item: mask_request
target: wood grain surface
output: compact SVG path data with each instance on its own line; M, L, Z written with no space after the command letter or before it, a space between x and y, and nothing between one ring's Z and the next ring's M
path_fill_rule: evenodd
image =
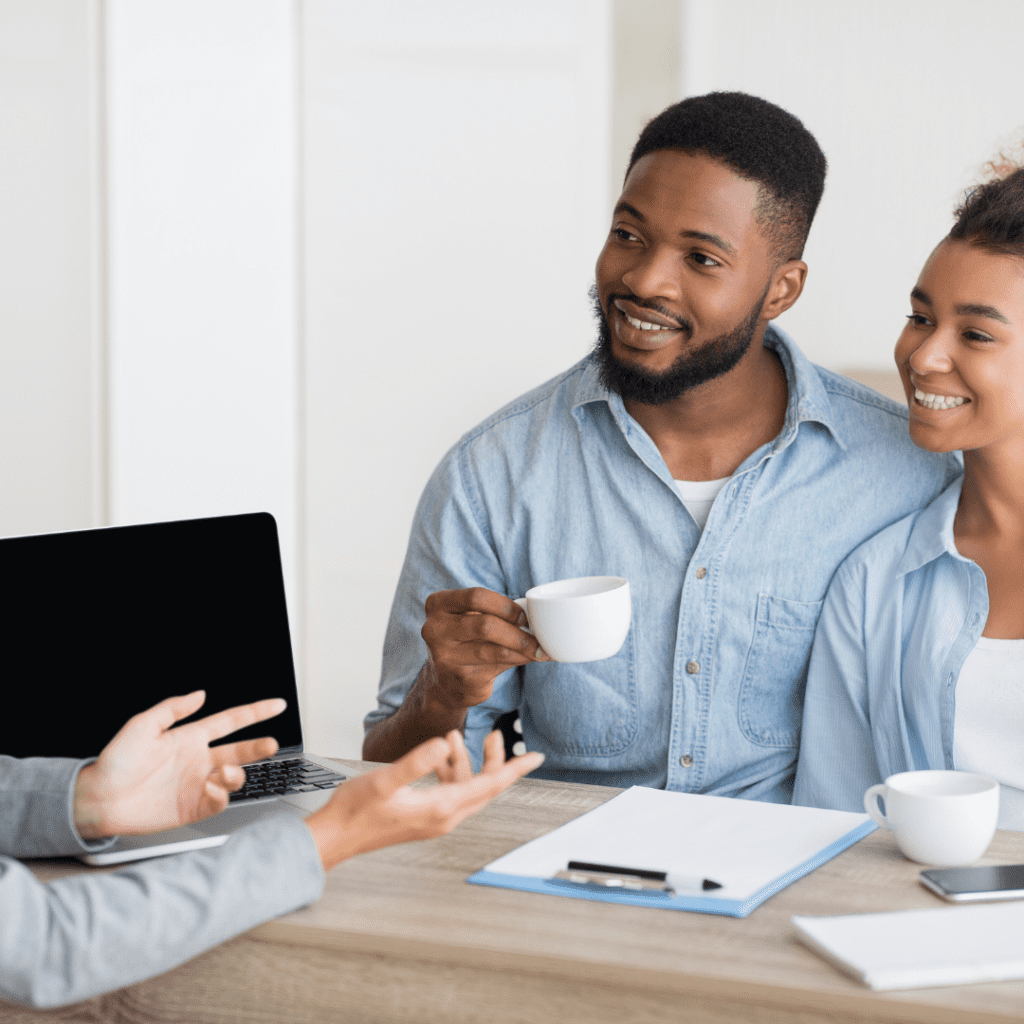
M887 834L878 831L765 903L745 919L599 903L469 885L464 880L483 865L613 797L619 789L523 780L450 835L433 841L394 847L347 861L330 871L324 896L315 904L257 928L156 979L59 1011L26 1011L0 1004L0 1022L81 1021L132 1024L179 1021L209 1024L228 1022L466 1022L690 1022L759 1024L880 1021L904 1024L975 1024L1024 1020L1024 981L876 994L847 978L795 940L792 914L830 914L944 906L916 881L920 866L904 860ZM1024 834L998 833L984 860L992 862L1024 861ZM77 861L32 862L40 878L84 869Z

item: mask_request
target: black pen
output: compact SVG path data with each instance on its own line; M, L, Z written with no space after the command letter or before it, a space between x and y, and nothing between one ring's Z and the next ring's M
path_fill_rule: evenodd
M596 874L614 877L600 880L592 880L592 884L601 884L611 887L616 887L616 875L664 883L665 887L674 891L710 891L723 888L722 884L707 878L692 877L672 873L576 861L570 861L566 867L569 872L578 872L588 875Z

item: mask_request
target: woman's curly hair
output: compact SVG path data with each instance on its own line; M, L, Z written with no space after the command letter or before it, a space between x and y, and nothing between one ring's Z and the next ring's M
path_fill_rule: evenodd
M1015 256L1024 259L1024 165L1005 154L986 165L987 181L969 190L954 212L955 222L947 237L951 240L965 241L997 254Z

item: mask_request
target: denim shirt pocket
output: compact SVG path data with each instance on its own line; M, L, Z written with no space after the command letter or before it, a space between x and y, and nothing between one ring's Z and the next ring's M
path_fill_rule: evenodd
M757 604L754 635L747 657L739 694L738 717L741 730L746 738L758 745L767 747L792 748L798 747L807 669L815 627L824 601L799 602L759 592Z
M632 627L617 655L598 661L583 663L540 662L528 665L524 674L523 706L532 726L544 737L548 750L563 755L583 757L602 757L621 753L633 743L637 735L639 718L633 635ZM558 764L566 768L569 764L563 757Z

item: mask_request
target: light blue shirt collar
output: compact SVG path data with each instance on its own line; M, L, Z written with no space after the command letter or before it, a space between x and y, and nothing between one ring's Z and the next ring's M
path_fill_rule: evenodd
M916 517L903 555L897 564L895 574L897 578L917 570L947 553L959 560L965 560L956 548L953 530L954 521L962 488L962 477L959 477Z

